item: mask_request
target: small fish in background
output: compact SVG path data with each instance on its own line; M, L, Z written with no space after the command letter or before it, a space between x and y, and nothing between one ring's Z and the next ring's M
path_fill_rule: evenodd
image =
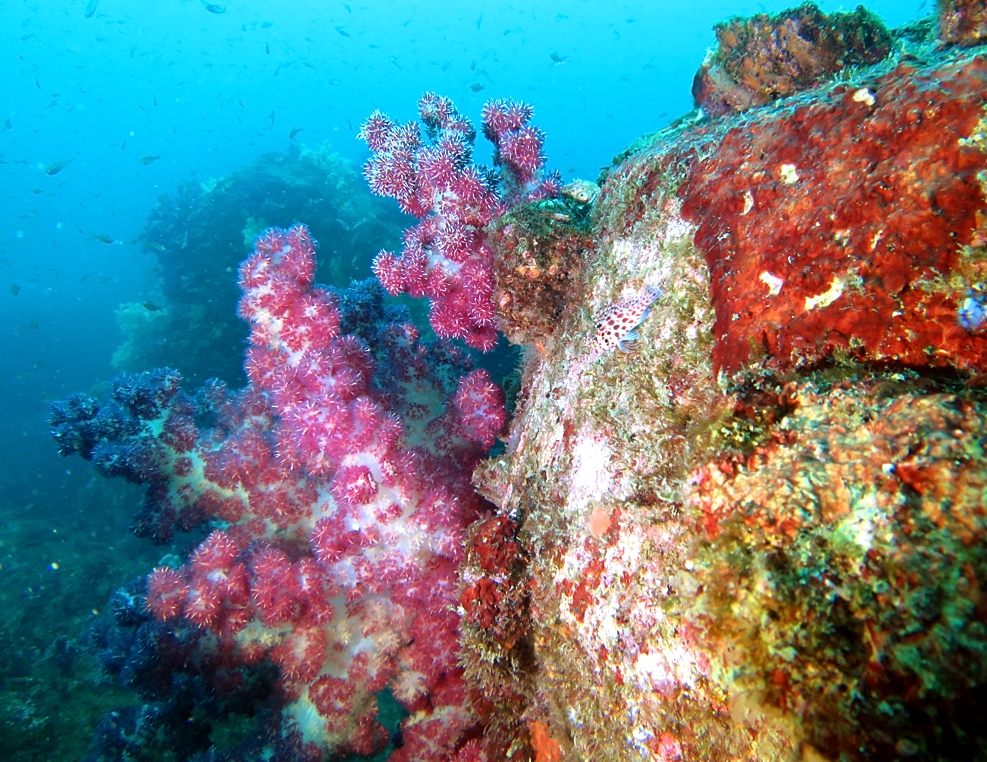
M25 329L30 330L37 330L40 325L38 319L30 319L26 325L18 323L15 328L15 334L21 335L24 333Z
M266 43L265 46L265 50L266 54L270 55L270 47L269 43Z
M272 108L272 110L268 116L268 117L270 121L270 126L273 127L275 123L276 115L275 116L275 112Z
M112 237L107 234L91 234L90 237L93 240L101 242L105 244L111 245L115 243L115 241Z
M50 164L44 169L44 173L49 176L53 176L58 174L63 170L71 163L73 159L56 161Z
M161 158L160 155L147 155L140 158L139 161L142 165L147 166L157 161Z
M149 312L157 312L162 310L162 307L155 303L151 301L145 301L141 303L141 304L144 309Z
M345 29L342 25L338 25L334 27L337 32L342 36L347 37L352 37Z
M21 292L21 287L16 283L11 283L9 290L12 296L16 296Z
M9 130L13 128L13 124L10 118L5 118L3 121L3 125L5 129Z
M215 14L223 14L226 10L226 6L214 3L206 2L206 0L202 0L202 4L205 9L209 12Z
M471 84L470 83L469 88L472 92L477 93L485 89L485 87L482 83L475 82Z
M550 53L550 59L552 60L553 64L558 65L566 63L568 59L554 52Z
M98 4L99 0L90 0L85 7L84 13L84 17L88 19L93 17L96 11Z
M289 140L292 140L305 128L297 127L291 130L288 135Z

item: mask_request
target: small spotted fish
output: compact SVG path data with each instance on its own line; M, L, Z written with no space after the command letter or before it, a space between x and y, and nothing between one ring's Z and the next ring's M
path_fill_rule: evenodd
M611 350L615 347L626 353L633 351L639 335L635 329L643 323L650 313L650 306L662 293L661 289L654 287L647 287L635 298L615 303L607 307L594 316L596 331L590 343L592 356L596 357Z

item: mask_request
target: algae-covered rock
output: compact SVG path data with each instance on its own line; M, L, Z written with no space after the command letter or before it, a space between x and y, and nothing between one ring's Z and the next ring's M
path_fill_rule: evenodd
M812 2L771 16L763 13L747 18L735 17L714 27L718 44L708 55L694 79L693 93L696 103L711 115L716 116L768 104L777 99L812 87L846 68L872 64L887 58L894 39L879 19L860 6L855 11L825 14Z
M987 408L981 377L987 344L983 300L985 58L975 50L867 69L781 102L709 122L690 118L639 143L608 170L590 219L591 252L568 277L570 297L558 303L550 343L529 354L506 450L473 477L501 511L481 536L511 550L511 563L492 576L469 564L464 569L465 651L478 661L468 674L480 687L502 684L497 711L513 713L520 746L539 759L757 760L986 759L983 697L987 684L987 566L984 562ZM648 289L662 290L637 328L636 352L594 351L595 315Z
M939 0L937 4L938 16L938 31L940 39L946 43L970 46L980 44L987 38L987 4L982 0Z

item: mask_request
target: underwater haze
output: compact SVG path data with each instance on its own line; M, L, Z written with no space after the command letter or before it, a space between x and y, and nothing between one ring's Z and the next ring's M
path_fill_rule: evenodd
M330 152L360 168L370 154L356 133L375 109L401 122L415 118L418 99L428 90L451 98L461 113L479 125L482 104L493 98L521 100L535 108L533 122L546 133L547 165L566 179L592 179L639 136L653 132L693 109L692 82L720 20L789 8L793 2L544 2L309 2L305 0L155 0L3 0L0 9L0 374L2 460L0 464L0 629L0 661L20 665L6 676L0 691L0 747L12 749L10 759L78 759L84 757L93 727L114 703L113 688L82 672L87 628L115 588L157 563L163 552L129 537L127 527L141 494L136 487L103 481L78 459L62 460L48 434L49 404L79 390L100 396L118 370L143 370L140 357L121 362L121 304L142 305L151 320L182 281L199 275L170 271L149 231L164 231L158 199L168 195L171 213L181 212L182 189L207 187L276 153L288 160ZM867 6L891 28L931 12L924 2L878 1ZM383 224L364 245L399 245L400 228ZM371 277L369 249L337 277ZM201 359L198 371L242 384L228 369ZM834 2L820 2L823 11L853 10ZM227 354L239 364L244 345L238 342ZM488 162L487 145L478 145L478 160ZM144 355L169 357L167 346ZM233 290L236 268L224 267ZM333 247L323 234L320 251ZM199 215L200 232L211 223Z
M120 340L113 314L118 304L148 297L155 263L134 243L156 198L186 181L221 177L270 150L285 150L291 142L312 145L329 140L335 151L360 163L367 152L355 133L374 108L400 119L412 119L419 96L428 89L452 98L463 113L477 122L481 105L490 98L522 99L534 106L537 124L546 131L548 163L568 178L593 178L630 142L692 109L691 80L713 38L712 25L731 16L782 10L785 2L689 3L381 3L234 2L206 5L198 0L152 3L118 0L41 3L5 1L0 46L4 87L0 109L0 154L3 201L0 211L0 324L4 347L0 367L5 408L0 433L12 449L0 474L5 496L23 499L65 467L44 454L45 401L108 377L110 357ZM927 12L926 4L884 1L868 6L891 27ZM832 2L820 4L824 12L841 9Z

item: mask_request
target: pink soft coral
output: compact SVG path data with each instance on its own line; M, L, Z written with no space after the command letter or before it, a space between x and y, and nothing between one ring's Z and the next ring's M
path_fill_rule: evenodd
M559 179L555 173L541 178L543 133L528 124L532 111L529 105L493 100L483 108L483 132L495 145L494 161L500 176L472 163L475 131L470 121L460 114L449 99L427 92L418 103L421 122L399 126L379 112L372 113L359 132L374 154L364 168L372 192L397 199L402 210L419 218L419 223L405 231L402 254L380 251L372 266L375 274L388 293L430 298L430 323L437 336L463 339L471 346L486 352L494 348L498 337L492 296L495 286L492 252L484 229L493 218L517 203L559 194Z

